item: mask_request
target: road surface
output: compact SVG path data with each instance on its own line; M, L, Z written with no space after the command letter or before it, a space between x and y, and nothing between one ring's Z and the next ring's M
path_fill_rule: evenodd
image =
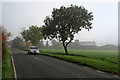
M17 78L115 78L114 75L103 72L93 69L83 66L80 66L76 64L61 60L47 56L41 55L28 55L26 51L23 51L15 49L11 49L11 51L13 58L15 66L15 70L16 72Z

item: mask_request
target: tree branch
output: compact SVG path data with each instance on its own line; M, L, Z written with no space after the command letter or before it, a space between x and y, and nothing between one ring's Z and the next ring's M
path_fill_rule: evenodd
M69 42L66 42L66 47L70 42L71 44L72 39L71 38Z

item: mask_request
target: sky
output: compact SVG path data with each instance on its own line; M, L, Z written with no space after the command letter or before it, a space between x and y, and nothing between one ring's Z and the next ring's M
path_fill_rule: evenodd
M8 2L8 0L4 0L3 2L2 0L2 23L0 20L0 24L1 24L6 28L8 32L11 32L13 36L9 39L11 40L13 39L18 35L20 35L20 33L22 30L22 28L28 29L30 25L34 24L35 25L39 26L39 27L43 25L44 24L43 22L46 16L50 16L53 9L54 8L60 8L62 5L66 7L70 6L72 4L79 6L84 6L88 11L93 13L93 18L95 19L91 22L93 23L92 26L93 28L89 31L88 31L84 29L77 34L75 34L75 36L74 40L79 39L77 40L84 41L94 41L99 45L109 44L113 44L117 45L118 43L118 1L112 0L97 0L99 1L93 0L85 0L87 1L81 0L83 1L77 0L70 0L66 1L62 0L50 0L52 1L44 0L39 1L37 0L32 0L28 1L26 0L23 2L22 2L19 0L17 2L13 0L12 0ZM1 8L1 4L0 3L0 8ZM1 18L1 13L0 16ZM0 10L1 12L1 9Z

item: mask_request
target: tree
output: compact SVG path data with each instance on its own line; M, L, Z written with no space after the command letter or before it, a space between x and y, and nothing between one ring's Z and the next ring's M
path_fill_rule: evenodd
M20 49L24 49L25 48L25 44L23 40L19 37L17 35L17 38L16 36L14 40L12 40L12 47Z
M25 42L28 50L28 46L29 36L29 30L24 30L21 34L25 41Z
M24 38L26 42L30 41L32 44L32 45L36 46L37 44L40 40L40 39L44 38L43 37L41 32L42 28L40 28L35 25L31 25L28 30L25 30L21 33L23 38Z
M49 47L49 44L47 40L46 42L46 46Z
M11 32L8 32L7 35L9 37L13 36L12 35Z
M43 40L40 40L37 45L38 48L44 48L44 45Z
M61 6L60 9L55 8L53 9L51 17L47 16L45 20L44 21L45 24L43 26L43 35L45 39L47 38L51 40L54 38L56 38L60 41L61 41L65 50L67 56L68 53L67 48L67 47L70 42L71 44L71 42L74 38L74 34L75 34L82 30L82 28L87 29L89 31L92 27L91 28L92 23L90 22L93 20L93 16L91 11L89 14L88 10L86 10L83 6L79 6L79 7L75 5L70 5L72 6L68 7Z

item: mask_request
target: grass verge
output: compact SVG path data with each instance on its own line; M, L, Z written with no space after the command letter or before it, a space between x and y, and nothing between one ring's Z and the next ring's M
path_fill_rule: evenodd
M41 54L53 57L67 61L81 65L91 67L95 69L96 69L107 72L115 74L120 74L118 71L118 64L110 63L110 62L97 59L93 59L88 57L84 57L83 55L83 57L79 56L68 55L58 54L51 53L42 51L39 53Z
M8 49L7 48L5 52L2 56L2 79L7 78L13 78L12 66L10 54L10 50Z
M2 77L2 60L0 58L0 80Z

